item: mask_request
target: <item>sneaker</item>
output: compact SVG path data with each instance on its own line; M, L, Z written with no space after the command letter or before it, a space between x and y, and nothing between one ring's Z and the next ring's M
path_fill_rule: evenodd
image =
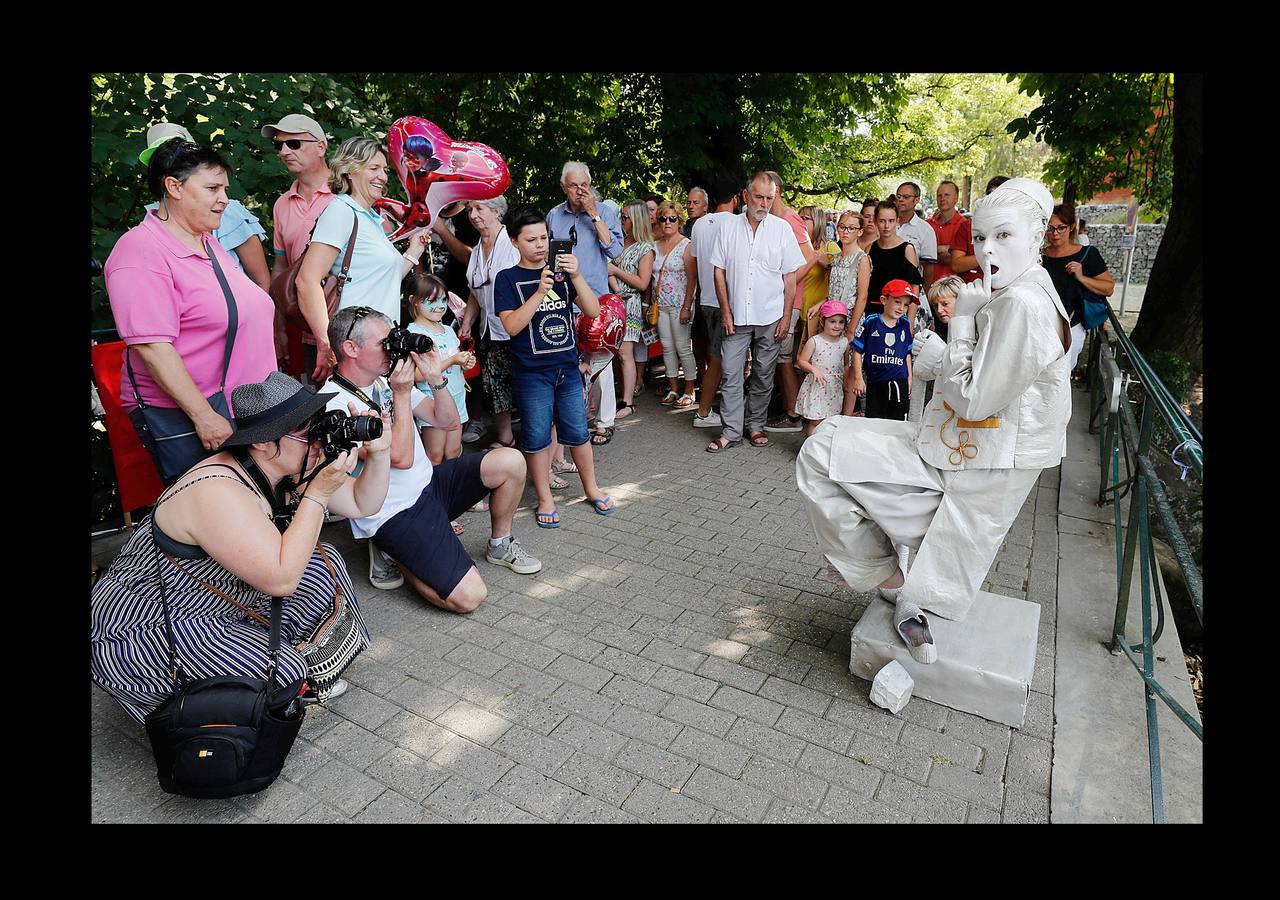
M533 574L539 572L542 568L542 563L528 554L513 535L503 538L499 548L494 548L491 544L487 549L486 560L490 563L507 567L518 574Z
M773 419L769 420L764 427L764 431L776 433L793 433L802 431L803 427L803 422L801 417L797 416L793 418L784 414L780 414Z
M464 428L461 439L464 444L469 444L480 440L484 433L485 429L483 424L479 420L471 419Z
M344 679L340 678L326 689L321 691L316 691L314 687L309 686L307 690L300 698L302 705L321 704L337 698L346 693L349 688L349 683Z
M723 427L723 421L719 413L713 410L707 416L695 415L693 422L693 426L697 428L719 427Z
M404 585L404 578L395 560L378 549L373 542L369 540L369 580L374 587L384 590L394 590Z

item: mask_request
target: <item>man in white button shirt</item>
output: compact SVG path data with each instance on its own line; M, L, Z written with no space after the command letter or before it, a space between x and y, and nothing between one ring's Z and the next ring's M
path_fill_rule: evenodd
M725 335L722 347L723 377L721 413L725 425L722 434L705 448L714 454L742 444L745 423L747 437L753 446L766 446L770 440L763 431L781 339L786 335L788 322L783 312L790 310L796 291L796 271L806 263L788 223L768 212L777 195L776 183L763 172L755 174L748 186L745 212L719 228L711 258L715 271L715 287ZM745 409L743 374L748 347L753 357L749 410Z
M938 258L937 237L933 229L926 220L915 214L915 206L920 197L920 187L913 182L905 182L899 186L895 197L896 209L898 217L897 234L908 241L915 247L923 280L922 296L934 282L934 268Z

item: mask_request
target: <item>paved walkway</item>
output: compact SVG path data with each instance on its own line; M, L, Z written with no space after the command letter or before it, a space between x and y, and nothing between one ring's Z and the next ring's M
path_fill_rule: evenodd
M517 515L515 532L546 568L529 578L480 562L491 595L470 617L443 613L402 590L382 593L367 584L367 552L341 523L324 529L348 561L375 644L348 669L349 694L309 713L281 779L258 795L223 801L195 801L162 793L144 735L104 693L92 687L92 820L104 822L762 822L1048 822L1050 809L1059 545L1059 469L1046 471L1021 512L983 587L1043 605L1036 671L1026 723L1019 731L916 698L896 717L868 702L869 684L848 673L850 629L872 598L839 589L820 578L816 549L797 496L793 463L803 435L775 435L772 446L710 455L701 450L715 431L690 427L691 412L669 413L649 395L596 455L600 481L619 502L615 517L599 517L572 490L558 493L563 524L557 532L535 528L529 505ZM463 542L474 558L482 559L488 518L469 512ZM94 545L101 564L112 558L118 539ZM1139 717L1142 697L1135 677L1126 687Z

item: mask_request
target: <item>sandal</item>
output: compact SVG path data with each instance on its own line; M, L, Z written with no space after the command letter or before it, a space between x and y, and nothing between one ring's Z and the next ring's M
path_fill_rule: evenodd
M549 512L535 511L535 520L538 527L545 528L558 528L560 525L560 517L557 509L554 509Z
M677 408L684 409L693 406L696 401L695 395L689 394L685 394L678 399L673 405L673 408Z
M741 439L732 441L729 440L722 435L718 437L714 440L706 447L706 451L710 453L718 453L741 446L742 442Z
M579 471L575 463L570 460L564 461L552 461L551 468L554 473L561 474L569 473L572 474L577 474Z
M569 482L553 473L550 479L549 485L552 490L563 490L569 487Z
M636 413L636 406L632 403L624 404L617 407L617 411L615 417L617 419L624 419Z
M454 534L460 536L465 532L465 526L455 520L450 523Z
M754 447L762 447L767 446L770 442L769 437L763 432L751 432L748 437L750 444Z
M602 446L610 443L614 431L613 427L607 427L596 432L591 439L592 446Z
M486 512L490 509L488 499L482 499L473 506L470 511L477 512Z
M516 446L514 437L510 442L504 442L499 440L492 443L488 446L488 449L513 448Z
M597 513L606 516L612 515L616 509L610 496L606 496L601 499L595 499L587 498Z
M666 406L670 406L679 400L679 395L674 391L668 390L661 401L661 405Z

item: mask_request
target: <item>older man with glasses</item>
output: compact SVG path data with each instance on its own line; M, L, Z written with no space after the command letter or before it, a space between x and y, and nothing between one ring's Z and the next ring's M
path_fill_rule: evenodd
M898 186L895 201L898 218L897 233L914 246L919 260L920 271L923 278L923 288L926 292L934 280L934 267L938 260L938 244L936 235L932 227L920 217L915 215L915 208L921 194L919 186L913 182L906 182Z

